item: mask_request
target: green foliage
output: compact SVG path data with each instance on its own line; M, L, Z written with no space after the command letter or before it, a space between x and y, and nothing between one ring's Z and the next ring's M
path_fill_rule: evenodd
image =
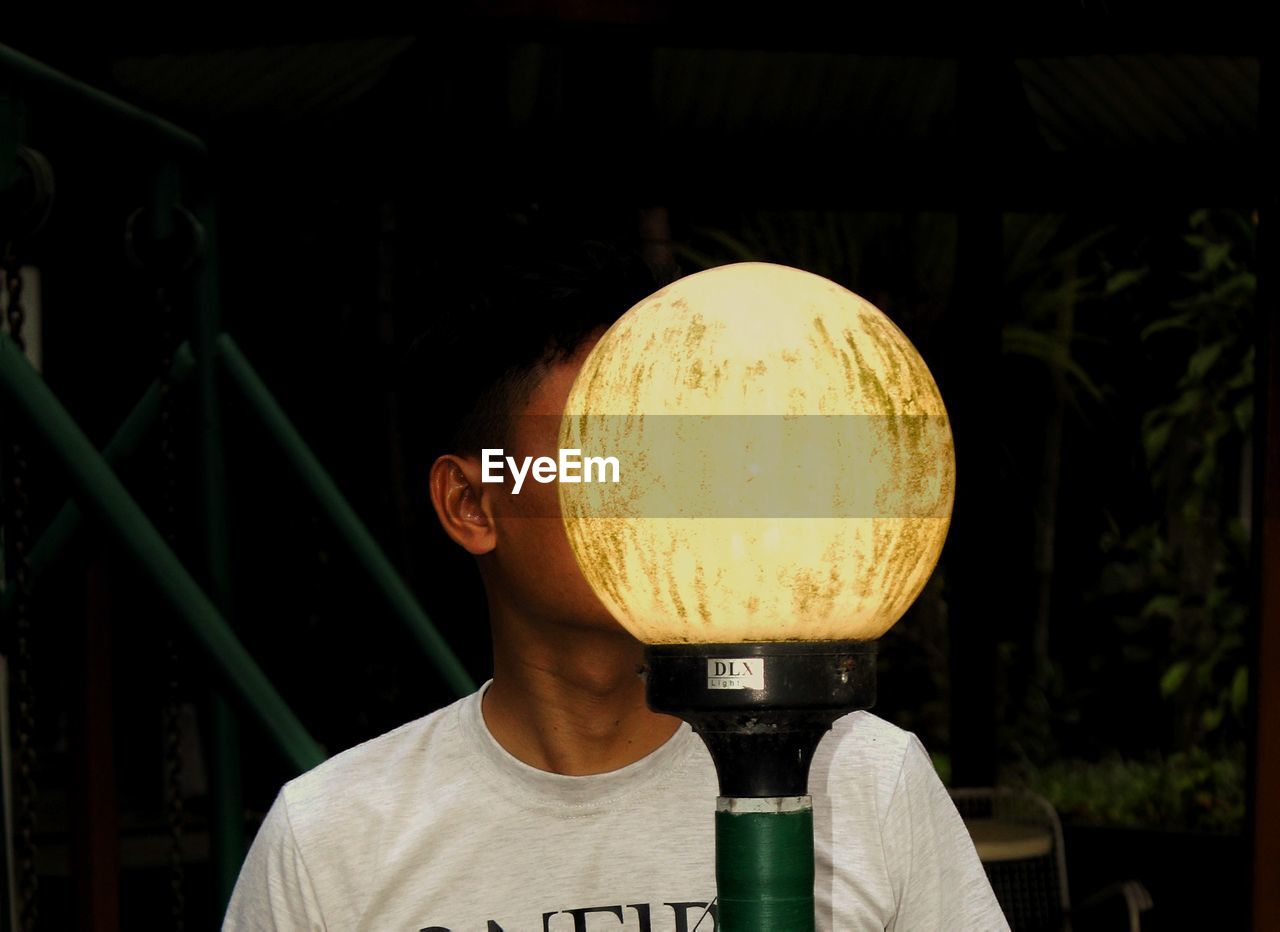
M1068 426L1094 419L1116 394L1105 369L1094 366L1097 346L1107 341L1087 328L1106 324L1109 319L1098 312L1109 294L1125 293L1146 278L1144 268L1111 274L1096 259L1114 228L1082 228L1063 214L1005 214L1003 234L1005 257L1002 317L1002 354L1012 364L1003 367L1004 391L1018 400L1030 439L1006 439L1004 455L1012 476L1021 478L1021 503L1034 523L1027 564L1034 590L1023 604L1024 629L1008 632L1001 646L1003 742L1016 753L1033 760L1045 760L1059 753L1056 733L1061 725L1079 725L1081 711L1071 700L1067 672L1054 654L1055 627L1065 617L1058 606L1064 580L1056 571L1054 551L1063 521L1059 514L1072 451L1065 448Z
M1016 324L1006 324L1002 331L1002 351L1007 354L1027 356L1061 368L1070 376L1074 383L1088 395L1091 400L1101 403L1104 399L1103 392L1083 367L1072 357L1069 346L1051 336L1034 329Z
M1240 741L1247 690L1247 663L1244 634L1247 617L1247 533L1236 505L1253 419L1254 354L1252 320L1256 280L1250 269L1255 235L1252 222L1240 213L1200 210L1192 214L1184 241L1192 258L1180 296L1166 307L1149 307L1139 333L1152 358L1185 358L1182 369L1153 379L1153 403L1142 418L1142 442L1154 497L1165 506L1162 518L1126 531L1113 527L1100 542L1110 559L1101 580L1102 605L1114 608L1129 631L1144 625L1161 625L1167 639L1166 665L1158 679L1158 691L1171 704L1178 722L1178 746L1189 751L1208 741Z
M1043 392L1045 383L1062 393L1074 417L1060 468L1069 472L1080 456L1104 456L1111 469L1134 476L1114 486L1134 493L1145 480L1148 494L1099 505L1105 521L1095 579L1056 577L1051 591L1055 606L1072 583L1087 591L1078 615L1055 613L1055 624L1096 634L1074 641L1079 655L1068 666L1056 652L1038 682L1029 676L1025 641L1002 643L1009 683L1004 737L1027 779L1073 821L1224 830L1238 828L1243 814L1243 752L1248 680L1245 634L1248 601L1248 531L1240 512L1253 420L1254 221L1246 212L1202 210L1190 215L1182 233L1172 242L1164 228L1108 227L1082 233L1062 216L1007 216L1005 354L1040 364L1010 371L1023 377L1015 392ZM1102 709L1125 709L1123 696L1135 700L1142 723L1124 757L1089 735ZM1044 483L1056 478L1044 462L1025 468L1041 486L1036 522L1052 521ZM1059 760L1067 733L1076 736L1073 753L1103 753L1103 761ZM1134 436L1132 450L1102 447L1104 437L1121 439Z
M1063 760L1009 777L1012 782L1025 785L1044 796L1067 822L1079 824L1229 832L1238 830L1243 820L1245 807L1243 746L1236 746L1230 754L1218 755L1199 747L1141 761L1111 757L1099 762Z
M1033 511L1040 536L1029 554L1024 539L996 557L1017 573L1032 572L1049 597L1038 602L1014 586L1028 619L1025 631L1002 631L999 694L1003 741L1029 780L1071 820L1229 831L1242 821L1244 721L1247 698L1248 529L1240 518L1241 470L1253 424L1254 219L1247 211L1195 211L1174 237L1161 219L1088 229L1073 215L1006 215L1003 307L1002 347L1009 366L1003 388L1023 420L998 456L1009 475L1010 516ZM952 291L957 228L953 216L777 210L703 217L674 246L687 271L733 261L772 261L802 267L847 285L877 303L910 332L928 337ZM912 697L893 711L896 719L946 748L948 679L946 598L938 573L912 611L885 639L880 674ZM1095 764L1055 757L1104 754L1130 740L1113 724L1131 709L1142 724L1124 750ZM1125 501L1070 499L1084 487L1128 497ZM1071 483L1083 461L1092 460L1088 482ZM1062 512L1054 526L1058 482L1063 483ZM936 752L934 765L945 775L950 757ZM1056 445L1041 441L1054 418Z
M1160 682L1160 691L1163 696L1167 697L1176 694L1185 681L1191 669L1191 661L1179 660L1170 666L1165 672Z
M1076 357L1077 346L1095 339L1071 323L1064 331L1060 313L1131 286L1145 277L1146 269L1125 270L1104 281L1100 275L1079 273L1082 257L1107 237L1111 228L1095 230L1061 245L1066 219L1065 215L1007 214L1004 221L1005 263L1005 292L1014 298L1016 306L1002 330L1002 350L1005 354L1026 357L1065 372L1071 392L1083 391L1092 402L1102 403L1105 392ZM1078 406L1079 398L1072 398L1072 403Z

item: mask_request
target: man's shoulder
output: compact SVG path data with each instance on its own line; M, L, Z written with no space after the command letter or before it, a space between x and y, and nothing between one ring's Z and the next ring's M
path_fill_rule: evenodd
M844 716L836 721L817 749L811 771L811 785L825 787L832 793L867 795L877 800L877 807L885 806L904 768L913 756L912 751L916 747L923 754L919 741L913 734L886 720L865 711L857 711Z
M335 802L375 804L400 787L416 783L414 777L429 778L430 772L445 769L465 756L457 739L458 719L463 706L472 697L466 697L341 752L285 784L282 793L293 821L313 809L330 813Z
M831 746L832 752L840 756L851 755L883 757L900 763L908 747L915 738L912 733L867 711L856 711L843 716L834 723L826 740Z
M367 878L378 875L389 850L388 839L394 839L410 814L420 825L437 817L423 790L465 784L466 748L457 731L466 698L344 751L285 784L265 818L249 852L228 916L230 928L260 928L264 916L271 915L288 927L354 927L368 899Z

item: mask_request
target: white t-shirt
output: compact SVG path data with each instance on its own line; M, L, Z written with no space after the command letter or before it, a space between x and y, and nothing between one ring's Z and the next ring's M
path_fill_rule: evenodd
M223 928L231 930L404 930L431 932L694 932L715 932L715 912L703 916L714 897L714 811L718 792L714 768L702 741L684 724L663 746L628 767L601 775L570 777L536 770L511 756L491 737L479 709L481 691L337 756L285 785L265 819L242 869ZM858 711L839 720L817 749L809 781L814 806L817 928L832 932L1008 929L962 821L916 737L868 713Z

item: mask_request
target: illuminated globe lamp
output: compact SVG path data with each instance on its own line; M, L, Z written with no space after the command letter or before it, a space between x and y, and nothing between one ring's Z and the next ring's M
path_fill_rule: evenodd
M813 823L807 776L817 744L839 716L874 704L875 642L913 603L935 566L948 529L955 486L953 443L943 402L926 364L902 332L872 304L818 275L779 265L743 262L693 274L653 294L622 316L591 350L571 390L560 426L559 447L619 460L619 482L560 482L560 504L571 546L587 581L619 622L645 644L646 697L652 709L683 717L703 739L715 763L720 791L716 814L716 867L719 927L724 932L801 932L814 929Z

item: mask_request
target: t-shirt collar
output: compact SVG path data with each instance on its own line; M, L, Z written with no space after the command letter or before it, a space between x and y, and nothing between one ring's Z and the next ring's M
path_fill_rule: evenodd
M583 776L569 776L541 770L522 762L503 748L488 729L481 710L481 700L493 680L489 680L477 691L462 702L459 722L463 736L489 776L499 782L505 791L559 807L582 809L611 805L622 797L664 784L688 763L700 744L687 723L683 723L667 741L643 758L619 769L605 773Z

